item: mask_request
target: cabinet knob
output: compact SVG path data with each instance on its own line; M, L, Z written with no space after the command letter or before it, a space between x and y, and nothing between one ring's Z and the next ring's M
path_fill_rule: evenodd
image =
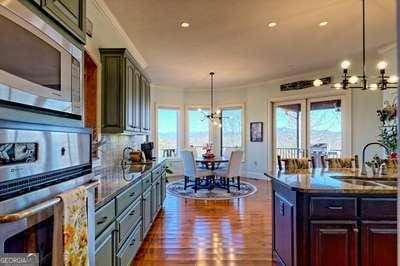
M104 217L103 216L101 220L97 222L98 225L102 224L106 222L108 218L109 217L105 216Z
M279 211L282 216L286 215L285 214L285 205L283 201L280 201L279 206Z
M135 196L135 192L133 192L128 196L131 197Z
M356 234L357 232L358 234L359 230L358 228L354 228L353 230Z
M135 214L135 210L132 210L129 215L131 216Z
M135 243L135 239L133 239L130 244L130 246L133 246Z

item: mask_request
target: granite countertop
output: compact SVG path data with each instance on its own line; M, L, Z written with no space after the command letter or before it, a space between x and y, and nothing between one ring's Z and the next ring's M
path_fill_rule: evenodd
M397 187L387 185L372 183L370 182L382 181L397 182L397 173L392 172L387 175L373 176L370 174L366 176L362 176L359 169L354 170L348 169L311 169L294 172L290 172L274 170L264 174L271 178L288 187L292 190L309 193L348 193L371 194L397 194ZM352 178L363 178L361 180L348 180Z
M128 165L127 164L124 168L120 165L116 166L109 166L105 167L99 166L94 169L94 173L96 177L100 182L100 185L96 188L95 199L95 205L97 209L102 206L113 198L117 195L128 186L137 182L141 180L142 176L151 171L157 168L160 164L164 162L164 159L158 159L158 160L146 163L136 163Z

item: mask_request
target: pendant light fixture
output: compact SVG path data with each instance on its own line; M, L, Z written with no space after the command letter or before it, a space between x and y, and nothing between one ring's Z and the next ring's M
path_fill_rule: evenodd
M391 89L396 89L399 80L398 76L394 75L389 76L386 74L387 62L382 61L377 64L377 68L379 72L378 79L374 82L370 83L366 74L366 46L365 42L366 38L365 7L365 0L362 0L362 48L363 52L362 57L362 75L350 75L350 69L351 63L348 59L341 62L341 67L343 71L342 76L342 81L333 85L334 89L355 89L368 90L374 91L378 89L382 90ZM323 84L321 80L317 79L312 83L317 87Z
M222 125L222 120L223 118L220 110L218 108L214 113L214 84L213 84L215 72L210 72L211 90L211 100L210 113L208 114L201 110L203 109L199 108L198 111L202 112L204 116L204 119L201 120L204 121L205 119L209 119L214 126L219 126L221 129Z

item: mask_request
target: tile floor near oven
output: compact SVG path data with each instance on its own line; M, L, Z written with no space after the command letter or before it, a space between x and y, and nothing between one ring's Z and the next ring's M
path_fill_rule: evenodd
M243 178L243 180L255 185L258 190L253 196L229 201L198 200L179 198L168 193L163 208L147 236L132 265L172 265L195 265L200 266L205 265L209 266L216 265L239 265L243 266L260 265L273 265L271 252L272 248L271 183L265 180Z

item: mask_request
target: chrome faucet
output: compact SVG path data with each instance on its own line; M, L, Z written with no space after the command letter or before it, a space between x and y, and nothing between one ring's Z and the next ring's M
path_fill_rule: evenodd
M385 149L387 156L390 153L388 147L383 144L379 142L373 142L366 144L363 149L362 160L362 164L361 175L367 175L367 173L365 161L365 152L368 147L372 145L377 145L383 147Z

